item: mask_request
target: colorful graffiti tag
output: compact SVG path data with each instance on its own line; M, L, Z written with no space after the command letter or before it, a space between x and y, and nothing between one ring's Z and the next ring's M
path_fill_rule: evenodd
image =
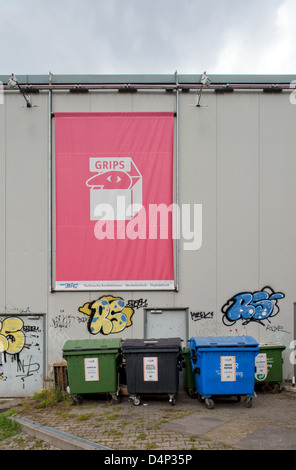
M237 294L230 299L223 305L222 310L223 316L222 321L227 326L231 326L239 320L242 320L244 326L250 322L257 322L264 325L264 321L268 320L279 313L278 300L282 299L286 296L280 292L274 292L272 288L266 286L261 291L249 292L241 292Z
M114 297L109 295L107 296L103 296L92 302L88 302L78 309L82 313L89 316L88 327L89 332L94 335L100 333L104 335L115 334L122 331L126 328L132 325L131 319L134 313L134 309L126 306L125 300L120 297Z
M0 352L4 352L11 355L19 353L25 345L25 336L22 330L24 323L22 319L15 317L5 318L2 322L0 319Z

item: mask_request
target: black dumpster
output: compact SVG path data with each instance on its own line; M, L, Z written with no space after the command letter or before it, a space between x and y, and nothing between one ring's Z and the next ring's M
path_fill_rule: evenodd
M122 353L126 363L126 372L127 390L135 406L140 404L142 395L159 394L167 394L169 397L169 401L173 406L175 403L175 397L178 393L179 379L179 372L182 368L182 359L181 338L161 338L159 339L128 339L122 342Z

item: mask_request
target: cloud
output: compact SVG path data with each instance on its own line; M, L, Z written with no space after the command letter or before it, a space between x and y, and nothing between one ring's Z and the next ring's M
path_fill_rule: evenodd
M296 7L294 0L287 0L278 8L275 23L275 36L273 42L266 52L265 61L268 74L272 70L278 73L285 73L296 72L295 58L296 56L295 29Z
M292 73L295 48L293 20L296 10L293 0L249 0L247 4L244 0L186 0L182 2L175 0L86 0L52 0L48 2L44 0L16 0L1 7L1 21L0 40L2 45L1 74L47 74L49 70L56 74L82 74L175 73L202 73L205 69L209 73Z
M215 73L270 74L276 74L295 73L295 68L293 62L293 57L295 57L296 49L294 38L294 20L296 12L296 6L293 0L288 0L281 2L277 1L271 2L269 8L266 8L265 2L258 4L258 8L254 9L252 17L250 17L250 9L246 18L241 18L242 21L234 25L225 32L225 37L224 42L220 50L218 59L215 68Z

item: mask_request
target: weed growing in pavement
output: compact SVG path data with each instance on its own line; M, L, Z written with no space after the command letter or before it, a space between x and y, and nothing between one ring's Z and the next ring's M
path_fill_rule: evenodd
M65 392L55 387L53 387L49 389L43 389L39 392L35 393L33 397L33 402L36 406L38 408L44 408L54 406L62 402L65 404L70 404L70 399L69 395Z
M123 427L125 427L129 425L133 424L133 421L130 421L122 420L121 423Z
M84 413L79 415L78 414L77 419L80 421L85 421L91 418L92 416L92 414L90 413Z
M113 413L115 414L111 414L108 416L108 420L115 420L119 417L119 413Z
M43 408L53 407L61 403L67 406L71 404L70 398L67 394L63 395L59 392L58 392L53 389L48 390L42 389L41 391L34 394L33 397L26 397L22 400L20 412L24 414L32 412L37 409L39 413Z
M153 443L147 443L145 447L146 450L149 450L158 449L158 448L157 444Z
M122 436L123 434L123 432L115 429L110 429L112 430L108 430L107 434L110 436Z
M0 414L0 440L2 440L8 438L17 434L21 431L21 427L19 423L14 420L11 416L18 412L14 409L12 409L8 412Z
M156 424L152 425L149 427L147 428L149 429L156 430L160 429L162 425L167 423L170 421L167 419L163 419L159 421Z

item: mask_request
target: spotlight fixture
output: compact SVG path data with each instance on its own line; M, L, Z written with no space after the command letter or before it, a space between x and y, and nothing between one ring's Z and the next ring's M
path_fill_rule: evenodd
M205 72L201 75L201 79L200 80L202 84L198 95L197 100L196 106L199 107L200 107L200 102L202 91L204 86L210 86L211 82L211 81L207 75L206 76L206 72Z
M201 77L201 83L205 86L209 86L211 84L211 80L209 78L206 74L206 72L204 72Z
M12 89L16 86L18 87L26 102L27 106L28 107L32 107L30 94L28 96L20 86L17 79L13 73L12 75L8 81L7 84L10 89Z
M9 88L14 88L18 83L16 78L14 74L13 73L10 79L9 79L7 84Z

